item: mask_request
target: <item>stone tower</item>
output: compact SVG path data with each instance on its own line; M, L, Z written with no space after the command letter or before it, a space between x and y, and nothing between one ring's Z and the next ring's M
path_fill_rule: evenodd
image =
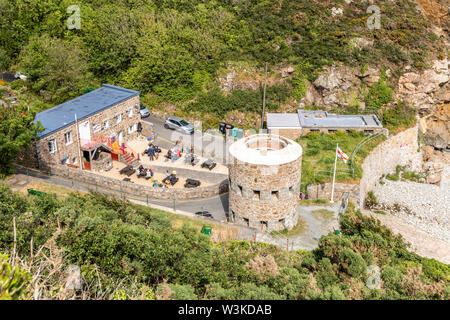
M251 227L255 227L263 231L280 230L286 228L291 228L296 224L301 177L302 147L292 140L281 136L270 134L256 134L239 140L232 144L229 149L230 158L229 169L229 181L230 185L229 200L230 216L234 221Z

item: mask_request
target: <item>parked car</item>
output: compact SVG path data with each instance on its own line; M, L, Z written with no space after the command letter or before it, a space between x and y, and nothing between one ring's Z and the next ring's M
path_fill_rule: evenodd
M209 218L213 218L213 216L207 211L198 211L200 212L195 212L195 215L203 216Z
M187 134L193 134L194 132L194 127L186 121L184 119L174 116L169 116L165 122L164 127L167 129L172 129Z
M141 103L140 106L140 113L141 119L150 116L150 113L148 109Z

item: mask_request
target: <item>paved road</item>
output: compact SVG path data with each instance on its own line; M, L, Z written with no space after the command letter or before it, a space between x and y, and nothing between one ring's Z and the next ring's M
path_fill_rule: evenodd
M225 142L226 142L223 136L216 136L202 133L200 130L196 130L193 135L184 134L174 130L164 128L164 121L151 115L148 117L141 120L143 121L152 123L156 139L155 138L156 145L166 148L171 148L177 140L181 140L185 146L194 145L197 153L204 156L212 151L216 154L215 161L222 162L221 155L225 154L227 148ZM231 139L228 143L233 143ZM202 151L206 152L204 155Z

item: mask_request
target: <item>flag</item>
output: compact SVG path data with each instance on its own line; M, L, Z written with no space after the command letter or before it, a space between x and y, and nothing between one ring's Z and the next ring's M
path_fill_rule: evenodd
M345 154L338 146L337 148L337 156L340 158L346 163L349 158L347 154Z

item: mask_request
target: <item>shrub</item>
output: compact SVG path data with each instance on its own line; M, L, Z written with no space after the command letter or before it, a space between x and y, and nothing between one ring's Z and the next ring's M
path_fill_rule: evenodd
M31 276L24 270L16 266L11 266L8 261L9 257L3 254L0 254L0 300L15 300L23 298L23 295L25 292L28 281L31 280Z
M370 209L374 207L374 206L378 204L378 201L373 191L369 191L365 199L365 203L364 203L366 208Z

